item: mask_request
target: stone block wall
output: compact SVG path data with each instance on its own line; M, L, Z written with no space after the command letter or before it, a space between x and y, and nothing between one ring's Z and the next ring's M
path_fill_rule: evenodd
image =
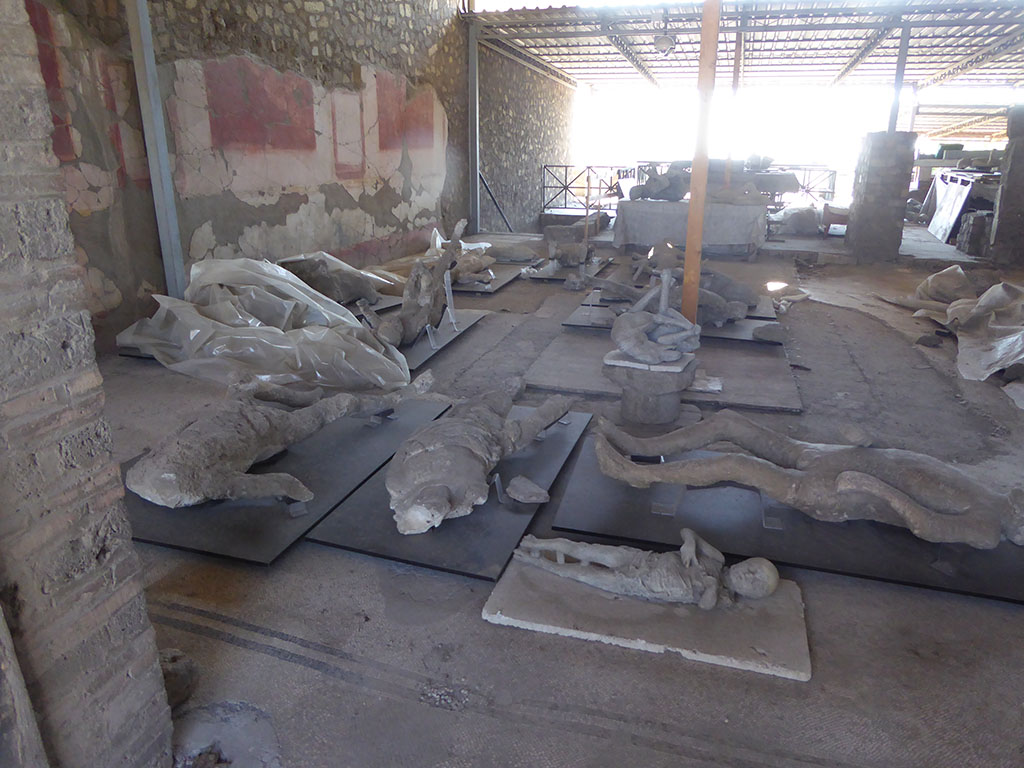
M164 291L164 280L138 101L131 58L125 51L106 45L51 0L24 0L36 38L39 61L50 104L53 149L60 162L77 262L86 268L87 305L102 346L112 346L113 336L140 316L156 309L150 294ZM119 2L111 8L96 9L86 19L101 29L118 29L115 20ZM101 10L114 16L99 16Z
M149 4L169 124L173 171L185 257L190 261L215 255L278 256L323 248L360 266L422 249L433 225L449 231L468 208L467 158L466 37L456 0L430 0L424 3L338 0L269 0L243 5L217 0L152 0ZM154 308L150 295L165 289L123 6L118 0L25 0L37 35L38 52L53 115L53 145L61 161L78 261L87 268L88 303L101 346L110 347L116 333Z
M1001 175L1001 182L997 197L992 227L989 254L997 264L1003 265L1024 266L1024 135L1010 136L1000 169ZM1024 134L1024 119L1020 119L1018 124Z
M570 156L570 137L575 91L482 46L479 55L480 79L480 169L516 232L539 232L539 216L543 208L542 165L568 163ZM486 192L481 189L481 231L506 232L507 228Z
M23 0L0 0L0 158L0 384L0 602L50 765L65 768L170 766L170 715L142 590L139 561L131 544L122 503L123 484L109 451L110 432L101 417L102 381L94 361L94 335L85 309L84 268L76 263L58 161L52 151L53 124L34 34Z
M847 247L858 262L896 261L902 239L906 201L908 196L917 134L912 132L879 133L867 135L855 172L853 197L846 237Z

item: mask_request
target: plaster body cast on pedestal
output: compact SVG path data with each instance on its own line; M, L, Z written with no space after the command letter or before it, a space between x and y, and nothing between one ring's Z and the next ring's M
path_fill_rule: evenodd
M817 444L795 440L761 426L734 412L723 410L698 423L655 438L635 438L601 419L596 447L602 473L640 488L658 482L703 487L725 482L750 486L818 520L830 522L864 519L905 527L919 538L938 543L961 543L984 549L996 547L1003 538L1019 545L1024 544L1024 489L1012 489L1009 494L998 493L955 468L932 457L910 451L854 445ZM729 442L754 455L730 453L657 465L636 464L624 455L664 456L703 448L718 442Z
M702 275L702 286L699 290L699 300L697 321L698 325L707 325L720 327L726 323L744 318L751 304L741 300L727 299L711 290L704 288L704 276ZM605 279L594 278L589 281L592 285L600 288L605 296L612 298L622 298L635 302L642 300L646 296L647 290ZM681 305L682 280L681 271L673 270L673 284L669 295L670 303L673 307ZM726 277L715 273L720 278ZM753 304L758 303L755 297Z
M341 417L372 415L396 406L405 395L426 391L432 379L426 374L404 390L383 395L341 393L294 412L260 405L249 399L230 399L212 406L198 418L161 442L132 466L126 474L126 486L140 496L156 504L175 508L198 504L208 500L271 497L285 497L300 501L312 500L313 494L300 480L286 473L247 474L247 470L255 463L268 459Z
M439 525L446 519L470 514L474 506L482 504L488 499L490 473L504 456L514 453L529 444L539 433L566 413L572 401L562 396L552 397L523 419L507 419L515 395L523 385L517 381L509 389L493 391L454 406L445 416L418 429L401 446L387 467L385 481L399 532L403 534L421 533Z
M723 554L686 527L681 532L683 544L678 552L659 553L629 547L582 543L559 538L546 540L527 535L513 555L517 560L565 578L571 579L615 594L654 601L697 605L706 610L732 602L737 596L752 599L767 597L774 593L779 583L779 574L771 562L762 558L752 558L725 568ZM566 556L579 562L565 562ZM546 554L552 554L557 559L551 560Z

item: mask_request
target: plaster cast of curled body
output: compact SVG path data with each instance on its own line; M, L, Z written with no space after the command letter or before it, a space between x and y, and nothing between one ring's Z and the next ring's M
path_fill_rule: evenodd
M730 567L724 566L724 555L689 529L683 528L681 532L683 544L677 552L658 553L625 546L613 546L576 542L565 539L539 539L531 535L525 536L514 554L515 559L559 576L577 581L615 594L659 602L695 604L705 611L721 604L729 604L737 597L756 599L772 595L780 582L778 572L771 562L762 558L750 558ZM565 562L566 556L578 562Z
M597 453L602 472L638 488L657 482L703 487L726 481L752 487L818 520L830 522L865 519L904 527L923 540L942 543L961 543L983 549L996 547L1003 538L1019 545L1024 544L1024 489L1013 489L1007 494L998 493L959 470L932 457L910 451L854 445L817 444L795 440L760 426L735 412L721 411L698 423L657 438L634 438L604 420L598 421ZM652 465L635 463L622 454L656 456L696 450L724 440L754 455L722 452L719 456Z
M424 392L432 382L429 376L422 376L404 390L383 395L341 393L294 411L259 405L249 399L230 399L212 406L197 419L163 440L126 472L126 486L140 496L156 504L175 508L198 504L208 500L271 497L285 497L301 501L312 500L313 494L300 480L286 473L247 474L253 464L267 459L314 433L327 424L341 417L372 415L394 407L408 394Z
M565 414L572 401L562 396L552 397L524 419L507 419L514 397L521 387L521 382L515 382L508 390L490 392L454 406L445 416L421 427L403 443L387 467L385 481L399 532L403 534L423 533L449 519L470 514L475 506L484 503L488 498L490 473L502 458L525 447L543 430Z
M440 323L447 305L444 278L445 273L455 265L461 247L460 239L467 222L462 220L456 225L451 241L447 243L439 257L434 261L418 260L413 265L403 293L402 306L398 312L389 314L382 318L374 312L366 301L360 300L358 305L371 329L380 340L398 347L406 346L414 342L428 325L435 327Z

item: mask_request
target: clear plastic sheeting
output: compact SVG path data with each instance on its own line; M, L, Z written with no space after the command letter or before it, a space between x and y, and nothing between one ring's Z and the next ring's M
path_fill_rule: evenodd
M138 321L116 337L119 347L149 354L174 371L227 384L254 380L305 391L320 387L327 391L391 390L409 384L410 374L404 357L393 346L382 343L352 315L348 309L314 290L286 270L269 262L246 259L206 260L193 265L184 301L164 296L154 296L160 307L152 318Z
M981 381L1014 364L1024 361L1024 288L1004 282L994 285L977 298L958 299L949 304L945 312L921 308L915 315L932 319L956 333L958 342L957 369L964 379Z

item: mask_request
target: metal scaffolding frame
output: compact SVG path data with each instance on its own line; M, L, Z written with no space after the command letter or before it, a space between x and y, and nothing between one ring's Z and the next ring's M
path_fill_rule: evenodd
M784 81L793 84L893 84L897 70L902 69L902 82L919 88L948 83L972 86L1018 86L1024 83L1024 5L1018 0L863 0L798 0L794 2L736 2L723 2L716 65L718 79L737 85ZM643 79L664 84L696 83L700 30L700 4L681 5L619 8L546 8L465 14L479 32L480 43L500 44L578 82L595 84ZM984 115L951 112L944 122L936 117L914 125L921 133L949 138L996 138L1005 131L1005 114L994 114L990 106ZM653 43L660 34L675 37L676 47L668 56L660 54Z

